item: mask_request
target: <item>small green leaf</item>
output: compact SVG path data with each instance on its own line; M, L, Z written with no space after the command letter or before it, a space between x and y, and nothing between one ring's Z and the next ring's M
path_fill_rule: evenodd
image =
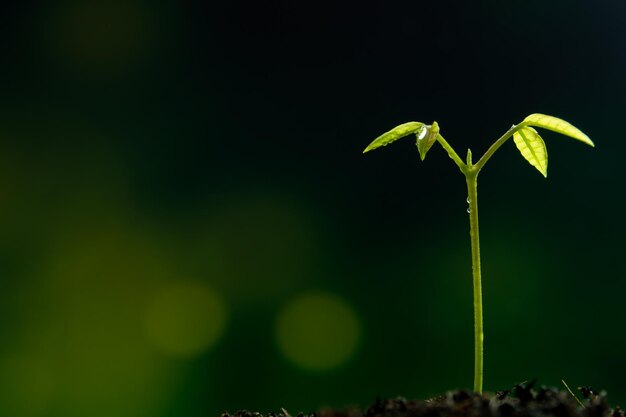
M435 120L432 125L423 125L420 129L416 134L417 138L416 143L422 162L425 158L426 154L435 142L439 133L439 125Z
M552 116L541 114L532 114L524 119L523 123L533 126L550 130L573 138L583 142L593 147L595 146L589 137L581 131L569 123L561 119Z
M533 128L529 127L523 127L514 133L514 141L522 156L545 177L547 177L547 168L548 162L546 146L543 140Z
M409 122L400 125L385 133L381 135L369 144L363 152L364 153L368 152L382 146L385 146L401 138L417 132L425 124L418 122Z

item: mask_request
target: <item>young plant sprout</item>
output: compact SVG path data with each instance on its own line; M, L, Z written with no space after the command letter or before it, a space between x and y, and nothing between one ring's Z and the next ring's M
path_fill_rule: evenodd
M477 185L477 176L486 163L499 148L511 137L524 158L545 177L547 177L547 153L544 141L533 127L547 129L578 140L593 147L594 143L585 134L575 127L562 119L542 114L531 114L520 123L513 126L491 145L491 146L475 165L472 161L472 152L468 148L466 163L462 160L446 140L439 134L439 126L436 121L429 125L419 122L409 122L400 125L378 137L365 149L364 153L389 144L403 137L415 134L417 138L416 143L422 161L435 142L439 142L466 178L468 193L473 284L474 322L474 391L482 394L483 378L483 323L480 254L478 214Z

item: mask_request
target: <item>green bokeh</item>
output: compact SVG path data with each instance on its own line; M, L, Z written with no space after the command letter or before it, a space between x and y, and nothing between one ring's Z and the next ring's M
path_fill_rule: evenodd
M298 296L288 302L276 319L276 336L278 347L285 357L301 368L310 371L327 371L340 366L350 359L357 347L360 337L360 330L361 326L356 315L349 306L336 295L325 293L313 292Z
M626 337L623 331L625 282L624 143L621 122L626 105L625 10L621 2L418 2L404 8L390 3L353 8L302 3L183 3L169 0L13 2L0 12L3 55L0 105L0 416L208 416L235 409L310 411L325 406L368 405L378 396L428 397L457 387L470 388L473 373L471 272L465 184L460 173L437 144L422 163L411 140L364 156L360 151L379 134L405 121L439 122L442 134L461 155L471 146L475 160L508 127L534 111L562 117L587 133L597 146L593 150L549 132L543 134L550 161L547 181L523 160L512 142L504 145L481 174L479 185L485 319L485 389L494 390L537 377L542 384L590 385L608 391L610 403L626 405ZM333 364L304 366L281 349L276 337L277 319L293 301L320 288L342 301L309 313L311 318L328 318L334 308L354 322L356 344ZM296 328L287 351L296 350L311 334Z

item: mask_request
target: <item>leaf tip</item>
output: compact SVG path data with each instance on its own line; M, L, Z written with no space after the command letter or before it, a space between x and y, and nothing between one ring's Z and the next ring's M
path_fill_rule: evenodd
M363 150L362 154L363 153L364 154L373 150L379 147L379 146L376 145L375 141L371 143Z
M582 142L594 148L595 148L595 144L594 143L586 134L581 131L580 132L581 136L578 139Z

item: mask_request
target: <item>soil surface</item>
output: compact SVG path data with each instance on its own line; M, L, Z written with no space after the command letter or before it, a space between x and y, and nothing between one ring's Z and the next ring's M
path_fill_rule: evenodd
M577 399L570 392L548 387L534 388L534 381L527 384L514 386L512 389L487 393L481 395L461 390L448 392L447 394L424 401L408 400L403 398L387 399L379 399L365 410L355 409L322 409L317 412L292 414L283 409L277 413L269 413L265 416L260 413L242 410L233 414L225 413L221 417L551 417L626 417L623 411L618 407L611 409L606 402L606 394L602 392L598 393L590 387L578 387Z

